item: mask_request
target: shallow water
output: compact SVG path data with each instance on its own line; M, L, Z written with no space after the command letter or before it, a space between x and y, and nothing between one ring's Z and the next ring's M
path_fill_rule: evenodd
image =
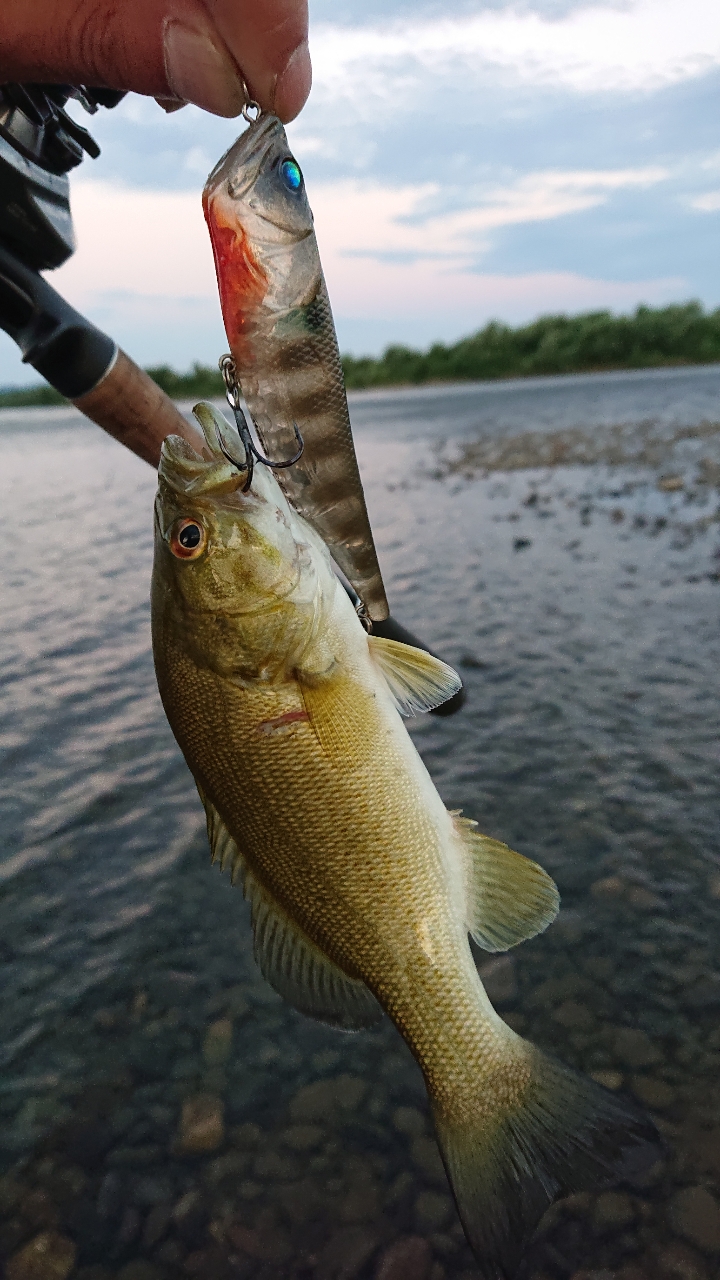
M209 862L199 801L158 703L150 652L148 598L153 472L68 410L0 413L0 471L3 493L2 619L0 947L4 963L0 1096L0 1252L11 1280L301 1277L305 1280L440 1280L476 1276L433 1145L421 1077L392 1026L349 1037L310 1022L284 1006L256 973L244 901ZM592 1272L630 1279L705 1280L720 1267L720 845L718 823L720 368L709 368L353 395L350 410L393 613L463 672L467 706L456 718L416 720L410 729L445 801L553 872L564 906L549 933L499 960L477 955L498 1008L517 1030L649 1107L667 1146L662 1161L610 1194L574 1196L549 1212L528 1252L523 1274L542 1280Z

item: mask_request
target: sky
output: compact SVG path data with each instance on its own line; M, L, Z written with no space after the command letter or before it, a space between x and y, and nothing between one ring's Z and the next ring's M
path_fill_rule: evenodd
M511 4L491 0L311 0L311 47L315 81L308 104L287 134L304 172L342 351L377 355L390 341L422 346L467 335L494 318L516 325L548 312L576 313L602 307L618 312L696 298L712 309L720 305L720 8L716 0L530 0ZM69 301L106 330L141 364L214 364L226 347L200 199L204 178L244 124L213 118L191 106L168 117L152 101L129 95L116 109L85 120L103 151L72 174L71 196L79 246L72 260L48 276ZM0 386L38 381L0 332Z

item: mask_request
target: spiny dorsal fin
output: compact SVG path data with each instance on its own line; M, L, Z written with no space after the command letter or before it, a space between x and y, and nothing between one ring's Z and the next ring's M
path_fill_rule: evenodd
M468 897L468 930L479 947L492 952L503 951L542 932L554 919L559 908L559 893L553 880L538 864L515 852L506 845L476 831L477 824L452 813L456 829L463 843L465 856Z
M424 650L389 639L370 635L368 639L371 656L384 677L399 712L405 716L411 716L434 709L457 693L462 685L460 678L452 668Z
M324 954L293 921L249 869L246 859L216 809L198 787L205 809L213 862L219 861L222 871L230 868L233 884L239 879L251 907L255 958L264 977L285 1000L303 1014L348 1031L364 1028L375 1024L383 1015L374 997L362 981L350 978Z

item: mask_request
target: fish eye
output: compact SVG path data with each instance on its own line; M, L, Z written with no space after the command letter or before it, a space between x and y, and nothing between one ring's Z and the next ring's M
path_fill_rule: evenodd
M302 173L295 159L287 158L280 164L280 174L286 186L293 192L299 191L303 182L303 178Z
M186 518L179 521L174 527L169 540L170 549L177 558L187 560L198 558L205 549L207 541L206 531L198 521L192 518Z

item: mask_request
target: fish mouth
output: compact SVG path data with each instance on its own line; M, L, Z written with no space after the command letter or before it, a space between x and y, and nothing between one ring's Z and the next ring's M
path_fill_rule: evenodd
M221 158L208 176L205 186L205 198L209 196L227 179L231 196L237 197L254 182L267 154L278 137L286 138L284 127L277 116L261 114L238 138Z

